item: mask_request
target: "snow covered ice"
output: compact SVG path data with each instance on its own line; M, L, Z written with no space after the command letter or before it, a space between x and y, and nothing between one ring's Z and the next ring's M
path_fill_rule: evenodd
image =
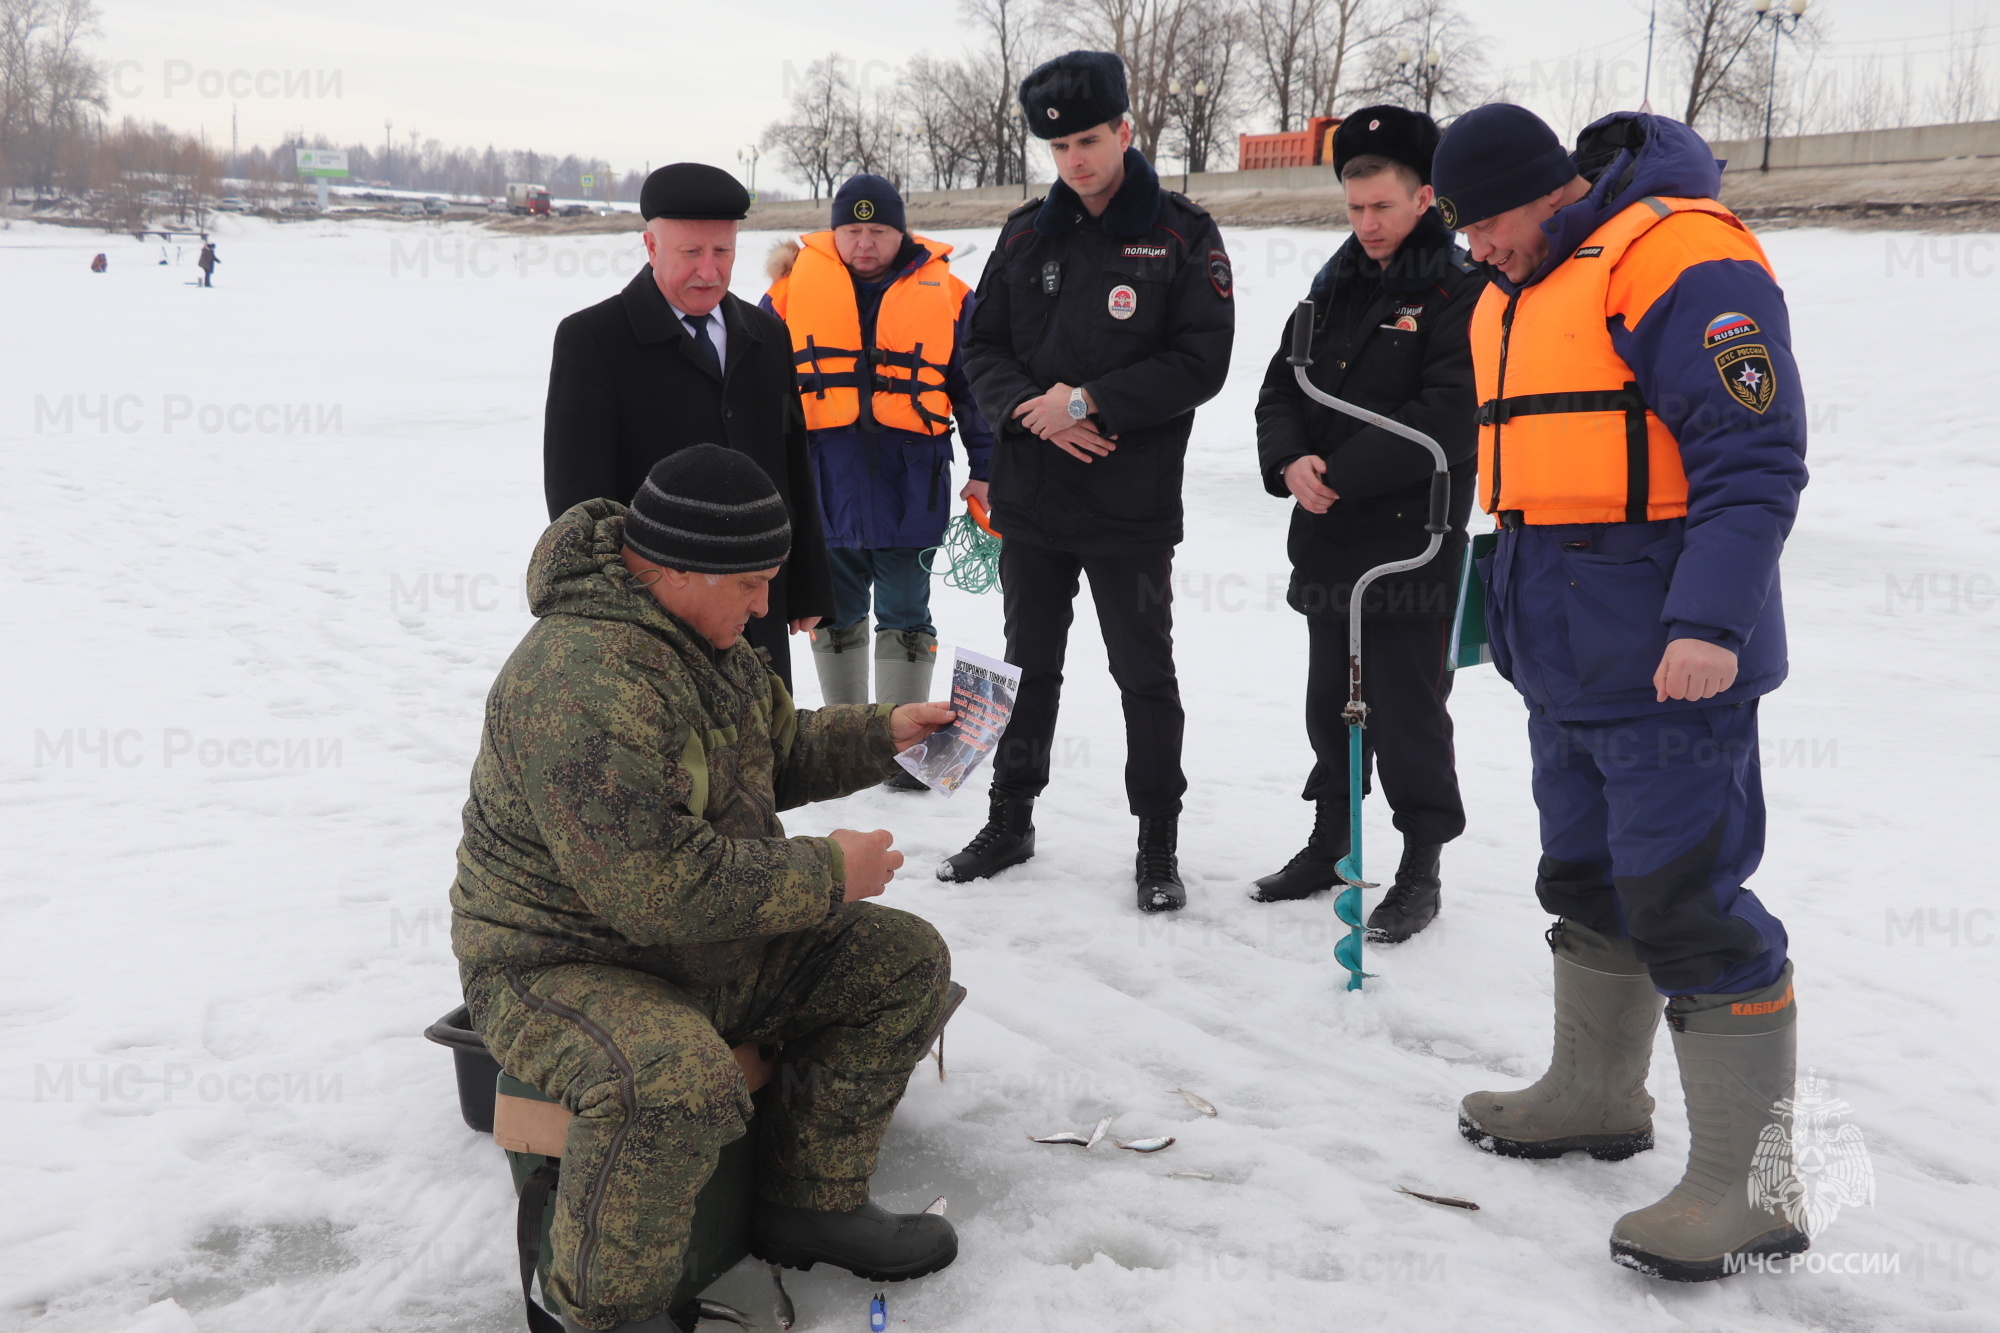
M1236 229L1238 349L1227 392L1200 412L1188 470L1188 536L1177 557L1177 635L1192 786L1180 836L1190 907L1167 919L1134 913L1121 719L1090 614L1080 608L1038 858L987 883L942 886L929 871L983 820L982 788L951 800L873 792L791 814L792 832L888 826L910 861L883 899L937 923L971 995L949 1030L946 1083L921 1065L886 1141L875 1197L911 1212L944 1193L963 1245L952 1269L888 1291L894 1329L1974 1330L2000 1327L1997 941L1991 850L2000 579L1992 393L2000 238L1785 230L1764 235L1790 300L1812 410L1811 483L1784 563L1793 677L1762 709L1771 842L1755 887L1790 928L1801 996L1800 1067L1828 1080L1873 1158L1875 1202L1842 1209L1799 1270L1685 1289L1610 1264L1608 1228L1679 1178L1687 1133L1665 1035L1653 1064L1659 1148L1623 1163L1505 1161L1473 1151L1454 1128L1461 1094L1532 1081L1547 1059L1550 1017L1523 705L1489 667L1463 672L1452 701L1470 830L1446 851L1444 915L1410 944L1371 951L1368 989L1342 993L1331 902L1255 906L1245 893L1305 837L1304 623L1283 606L1285 509L1255 479L1251 403L1284 319L1337 235ZM617 290L642 261L637 234L516 240L472 226L224 220L216 289L194 289L194 252L20 222L0 234L0 552L0 805L0 1095L9 1162L0 1244L0 1327L43 1331L506 1330L520 1327L511 1188L500 1150L459 1121L449 1054L418 1034L459 1001L445 899L485 689L528 623L520 580L542 522L539 421L556 320ZM872 1286L825 1268L787 1278L804 1329L861 1328ZM936 592L943 642L1000 652L1000 598ZM1113 1115L1109 1138L1176 1137L1156 1155L1029 1143ZM746 1262L711 1293L771 1324L763 1266ZM1366 811L1370 870L1389 870L1398 843L1378 797ZM769 235L743 236L735 287L754 299ZM948 233L973 281L993 232ZM1423 1202L1398 1187L1477 1201L1477 1213Z

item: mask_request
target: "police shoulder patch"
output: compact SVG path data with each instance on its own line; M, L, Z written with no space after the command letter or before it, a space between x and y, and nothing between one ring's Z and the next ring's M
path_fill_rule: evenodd
M1734 399L1747 408L1760 414L1766 412L1774 400L1777 389L1777 378L1766 347L1760 344L1742 344L1738 343L1724 348L1715 355L1716 366L1726 389Z
M1233 274L1228 256L1221 248L1211 248L1207 255L1207 269L1209 278L1218 295L1224 299L1229 299L1233 292Z

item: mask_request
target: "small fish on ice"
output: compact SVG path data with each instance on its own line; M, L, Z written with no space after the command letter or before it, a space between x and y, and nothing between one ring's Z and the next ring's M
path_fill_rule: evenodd
M1091 1133L1088 1137L1071 1131L1065 1131L1045 1136L1028 1136L1032 1142L1047 1144L1063 1144L1079 1146L1087 1149L1092 1147L1104 1137L1113 1117L1105 1116L1099 1120Z

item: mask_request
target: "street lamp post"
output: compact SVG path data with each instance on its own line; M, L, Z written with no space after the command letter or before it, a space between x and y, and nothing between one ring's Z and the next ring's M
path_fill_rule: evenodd
M1420 54L1406 46L1398 49L1397 63L1403 77L1422 92L1425 115L1430 115L1442 61L1441 53L1434 47L1428 47Z
M747 185L754 202L756 195L756 177L757 163L761 154L757 146L753 144L737 150L738 163L746 166L748 176Z
M1776 75L1780 35L1794 34L1808 7L1808 0L1788 0L1787 12L1779 12L1773 0L1751 0L1756 24L1760 29L1768 22L1772 32L1772 47L1767 84L1767 102L1761 171L1766 172L1770 169L1770 155L1773 125Z
M1181 120L1184 137L1183 170L1183 194L1188 190L1193 157L1197 150L1199 138L1206 132L1204 105L1210 91L1205 79L1197 80L1189 96L1184 96L1182 83L1175 78L1170 80L1168 88L1170 114ZM1202 164L1206 170L1205 153Z

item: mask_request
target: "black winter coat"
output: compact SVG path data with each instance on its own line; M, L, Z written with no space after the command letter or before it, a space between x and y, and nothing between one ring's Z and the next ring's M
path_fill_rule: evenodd
M655 283L651 267L643 267L620 294L565 318L556 331L545 417L544 452L545 495L551 520L583 500L604 497L628 505L654 464L673 451L699 443L718 443L741 451L765 469L786 502L793 533L791 554L773 584L768 615L749 634L759 645L784 648L784 623L803 617L834 615L831 575L786 327L777 317L729 294L721 305L727 336L727 363L720 381Z
M1350 237L1315 278L1310 292L1317 311L1309 379L1322 390L1430 434L1443 449L1452 472L1451 531L1434 560L1412 571L1385 576L1369 586L1362 606L1367 616L1442 617L1453 613L1477 468L1476 393L1468 333L1469 319L1488 279L1454 244L1435 208L1425 216L1384 271ZM1424 550L1432 456L1423 447L1307 399L1289 366L1289 324L1266 374L1256 411L1260 468L1267 492L1289 498L1282 472L1287 463L1310 454L1327 459L1326 484L1342 497L1322 516L1294 504L1287 548L1294 570L1287 600L1302 613L1346 616L1353 584L1374 565L1412 557Z
M1182 540L1182 468L1196 408L1220 391L1227 374L1234 332L1233 278L1218 229L1206 212L1179 194L1164 191L1142 154L1126 150L1124 182L1101 217L1091 219L1072 189L1058 181L1046 197L1011 213L981 278L964 360L977 402L997 441L991 464L990 499L995 527L1009 538L1080 553L1167 548ZM1084 388L1096 405L1100 431L1117 437L1115 451L1086 464L1018 427L1013 410L1058 382Z

